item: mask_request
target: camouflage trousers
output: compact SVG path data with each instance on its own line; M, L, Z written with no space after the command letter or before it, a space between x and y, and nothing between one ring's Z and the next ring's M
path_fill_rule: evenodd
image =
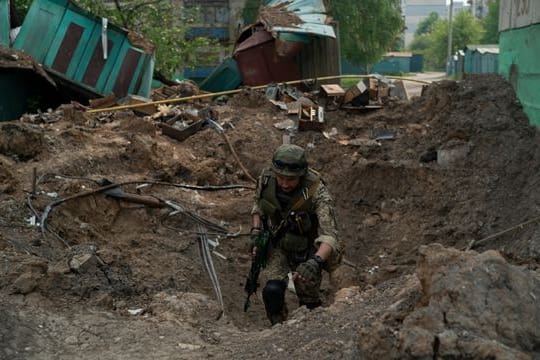
M261 273L261 283L263 287L268 280L281 280L288 283L288 273L296 270L296 268L303 260L296 261L284 251L278 248L271 248L269 254L267 265ZM320 287L322 279L321 275L315 283L307 284L300 280L295 281L295 289L299 302L305 304L311 304L320 302ZM334 270L342 259L340 254L333 253L325 265L325 270L330 271ZM316 252L316 248L312 248L312 253Z

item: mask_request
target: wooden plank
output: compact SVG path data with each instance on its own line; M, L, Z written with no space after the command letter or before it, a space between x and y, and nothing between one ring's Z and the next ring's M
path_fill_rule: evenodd
M345 93L344 89L339 85L337 84L324 84L326 85L321 85L321 87L328 97L329 96L343 96Z

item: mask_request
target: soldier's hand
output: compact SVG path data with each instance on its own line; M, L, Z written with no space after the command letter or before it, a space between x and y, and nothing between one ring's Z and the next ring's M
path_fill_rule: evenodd
M260 235L262 230L259 228L252 228L250 232L249 239L247 245L247 250L253 255L251 256L255 256L256 254L257 246L256 248L258 238Z
M322 276L321 273L321 267L318 262L314 259L308 259L308 260L298 265L296 269L297 276L296 278L307 283L307 284L314 285L321 281Z

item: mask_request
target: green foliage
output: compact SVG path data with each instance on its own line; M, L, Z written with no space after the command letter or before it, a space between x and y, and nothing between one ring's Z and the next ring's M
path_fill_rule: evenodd
M426 34L421 34L414 37L410 47L411 50L417 53L425 53L432 43L432 37L429 35L432 33L424 33Z
M482 41L482 43L487 44L498 44L499 40L499 35L498 28L499 18L500 0L493 0L488 5L488 13L486 17L482 21L485 31Z
M420 22L416 31L415 32L415 36L418 36L424 34L429 33L432 31L434 23L440 19L438 13L434 12L433 12L429 14L429 16L424 19Z
M469 12L467 11L459 11L453 22L453 46L452 53L459 49L463 49L467 44L478 44L480 41L485 31L480 21Z
M438 69L444 69L447 60L448 52L448 48L449 24L448 20L438 20L433 23L432 31L415 37L411 45L411 50L420 53L424 54L425 63L427 68ZM459 11L455 17L453 23L452 55L458 50L466 47L466 45L479 43L484 33L483 27L480 21L467 11Z
M24 18L32 1L33 0L12 0L11 3L13 6L15 10L15 12L18 18L21 22Z
M250 24L255 22L258 15L259 6L261 5L261 0L247 0L242 12L242 17L244 21L245 24Z
M403 22L401 14L400 0L331 0L331 14L338 21L340 36L342 56L354 64L367 64L377 62L385 52L391 49L398 41L403 29Z

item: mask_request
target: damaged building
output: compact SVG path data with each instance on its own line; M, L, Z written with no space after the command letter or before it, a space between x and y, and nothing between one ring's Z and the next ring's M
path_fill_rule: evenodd
M51 100L36 98L32 89L36 85L18 72L12 71L14 65L4 66L0 80L0 87L4 89L15 89L12 101L4 98L0 107L0 120L8 120L17 118L30 108L31 103L38 103L41 107L54 106L71 99L84 102L89 99L106 96L112 94L119 98L132 94L148 97L150 93L154 62L154 46L136 34L109 23L107 19L96 16L84 10L69 0L34 0L22 24L16 21L10 0L0 0L0 24L9 24L0 29L0 39L10 50L22 52L33 59L48 75L54 85L56 94ZM14 53L10 57L19 57ZM16 105L11 103L17 101Z

